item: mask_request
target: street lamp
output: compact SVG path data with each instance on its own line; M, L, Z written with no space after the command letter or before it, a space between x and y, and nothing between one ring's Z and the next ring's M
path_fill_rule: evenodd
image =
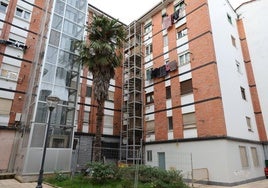
M49 110L48 122L46 132L44 146L43 150L43 154L42 159L41 166L40 170L37 184L36 188L42 188L43 174L44 164L46 152L47 146L47 142L49 130L51 120L51 116L52 112L57 105L60 100L58 97L54 96L48 96L46 100L47 101L47 105Z

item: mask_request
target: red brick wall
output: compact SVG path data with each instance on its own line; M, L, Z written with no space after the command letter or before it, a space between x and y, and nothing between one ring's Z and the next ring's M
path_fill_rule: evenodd
M185 1L186 5L186 17L187 21L186 26L188 30L189 48L191 55L191 63L192 73L193 91L195 103L195 108L198 137L219 136L226 135L226 131L223 108L218 75L210 21L207 2L205 0L201 1ZM157 33L162 30L162 17L161 10L152 17L153 29L153 57L158 57L153 60L153 67L156 68L164 65L163 50L163 37L162 32ZM166 107L166 94L164 78L154 79L154 90L154 99L155 111L164 110ZM155 132L156 140L167 140L168 124L166 115L166 111L155 113ZM172 112L173 116L173 128L174 138L183 138L183 129L181 108L174 108ZM177 107L181 105L180 82L178 75L170 80L171 84L172 103L172 107ZM169 61L178 60L176 48L176 29L174 25L168 29L169 49ZM174 12L173 2L166 7L168 16ZM171 77L179 74L177 70L169 73ZM157 56L162 55L161 57Z

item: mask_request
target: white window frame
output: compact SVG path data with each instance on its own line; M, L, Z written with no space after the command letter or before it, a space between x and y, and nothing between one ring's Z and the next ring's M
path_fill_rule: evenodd
M181 54L179 54L178 58L179 62L179 66L182 66L187 64L190 63L190 52L186 51L188 52L185 52Z
M146 54L145 52L146 56L147 56L151 54L152 54L153 50L153 46L151 42L150 44L148 44L145 48L145 50Z
M188 31L186 27L185 29L183 29L177 32L177 39L178 39L182 38L188 34Z
M15 16L28 21L29 20L31 16L31 12L24 9L20 7L16 7L15 14ZM17 13L21 12L20 13L20 14Z
M152 31L152 23L151 22L147 24L144 26L144 33L148 33Z
M0 12L5 13L6 13L8 5L8 3L1 1L0 4Z

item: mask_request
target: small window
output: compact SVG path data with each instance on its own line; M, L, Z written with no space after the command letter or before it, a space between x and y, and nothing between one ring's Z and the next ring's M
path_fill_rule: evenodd
M154 102L154 92L149 92L151 93L146 94L146 104L149 104Z
M30 16L30 12L26 11L24 11L24 17L23 15L24 19L29 20Z
M1 103L0 108L0 115L9 116L9 115L11 112L12 100L1 98L0 99L0 105Z
M251 153L254 167L259 167L260 166L259 161L257 150L257 148L255 147L251 147Z
M191 53L187 52L186 53L179 55L179 66L182 66L187 64L190 63L190 54Z
M232 24L232 19L230 15L228 14L227 13L227 18L229 23Z
M184 1L181 1L175 5L174 6L174 11L176 14L177 10L179 14L179 18L185 16L185 5Z
M246 100L246 96L245 89L242 87L240 87L242 99Z
M150 45L147 45L145 49L146 51L146 55L150 55L152 53L153 49L152 44L148 44Z
M0 5L0 12L6 13L7 7L9 5L3 2L1 2Z
M112 91L108 91L108 96L107 100L110 101L114 101L114 92Z
M236 64L237 72L242 73L241 66L240 62L236 61Z
M240 156L241 164L243 168L245 168L249 167L248 156L247 155L247 151L245 146L239 146Z
M181 1L175 5L174 6L174 10L176 11L180 9L185 9L185 5L184 1Z
M151 31L152 29L152 23L151 22L147 24L144 26L144 33L147 33Z
M155 124L154 120L150 120L152 121L146 121L146 133L154 133L155 131Z
M186 36L188 31L187 32L187 28L177 31L177 39L179 39L185 36Z
M191 93L193 92L192 81L192 79L190 79L185 81L184 81L180 83L180 85L181 95Z
M30 15L31 13L30 12L17 7L16 9L16 13L15 13L17 17L24 18L22 19L29 20L30 19Z
M166 17L168 16L166 12L163 12L162 15L162 20Z
M183 121L183 125L184 129L189 129L196 128L196 121L195 112L191 112L193 113L187 113L182 115Z
M252 131L251 118L250 117L246 117L247 126L249 131Z
M147 162L152 162L152 150L147 150Z
M168 36L166 35L162 37L164 38L163 39L164 47L168 46Z
M88 86L87 85L86 92L86 97L91 97L92 93L92 87Z
M170 99L171 97L171 88L172 87L168 86L166 88L166 99Z
M83 123L88 124L90 119L90 111L84 111L83 116Z
M168 117L168 130L171 131L173 130L173 118L172 117Z
M23 10L19 8L16 8L16 16L21 17L22 17L23 13Z
M151 76L152 72L152 68L148 68L150 69L146 69L146 80L151 80L153 78Z
M232 35L231 37L232 44L235 48L236 46L236 40Z

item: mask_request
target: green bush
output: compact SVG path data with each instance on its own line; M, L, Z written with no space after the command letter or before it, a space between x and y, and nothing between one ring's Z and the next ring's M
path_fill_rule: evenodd
M53 178L47 180L51 183L66 188L80 188L85 187L108 188L112 187L125 188L134 187L135 179L135 174L138 179L138 187L141 188L186 188L188 187L183 181L179 170L170 170L166 171L157 167L153 167L144 165L134 165L123 167L118 167L112 163L106 163L94 162L88 164L89 172L89 176L75 176L71 179L68 175L57 172L54 174Z
M117 176L117 168L115 164L113 163L107 163L95 162L91 162L93 163L88 163L88 167L90 172L89 173L90 176L93 183L99 184L103 184L107 182L109 180L115 180Z
M122 181L129 185L134 182L136 169L138 172L138 181L146 185L146 187L157 188L170 188L174 187L179 188L187 188L187 185L183 182L182 177L179 170L168 170L168 171L161 169L157 167L153 167L144 165L139 165L137 170L136 166L132 166L121 168L119 168L118 175Z

